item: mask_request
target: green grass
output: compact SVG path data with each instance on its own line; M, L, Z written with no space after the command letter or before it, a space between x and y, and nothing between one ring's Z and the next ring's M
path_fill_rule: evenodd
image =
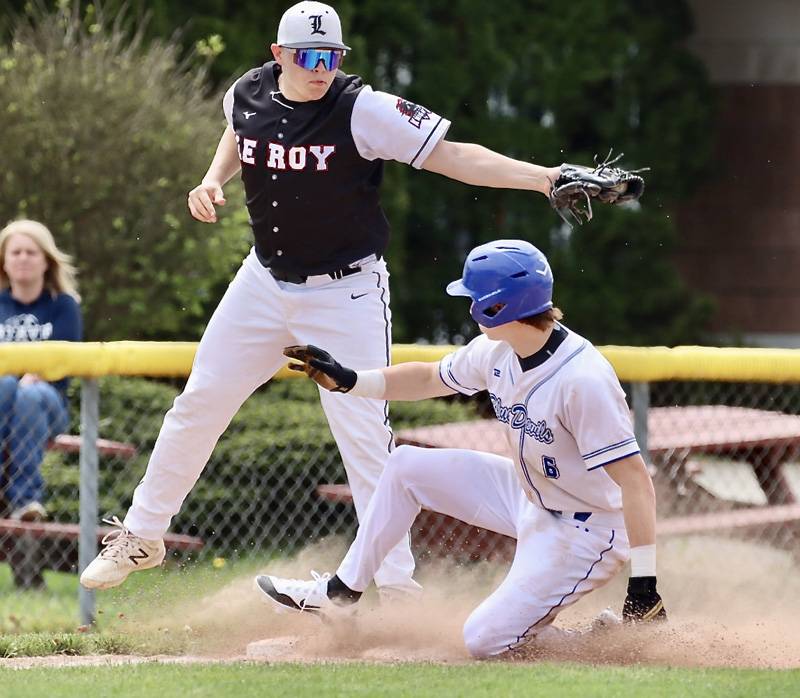
M40 591L20 591L14 587L10 567L3 563L0 567L0 634L9 634L41 632L66 632L74 630L79 625L77 575L47 571L44 575L48 590Z
M264 567L270 558L266 555L249 558L241 558L231 562L226 561L221 568L214 567L212 560L206 559L177 567L154 569L142 574L133 574L119 587L97 593L97 624L100 629L112 627L122 618L135 612L140 616L146 609L146 615L153 617L186 601L206 597L233 581L244 576L248 577Z
M128 633L124 619L135 613L139 618L143 615L154 618L183 601L207 596L239 577L250 574L263 567L269 557L243 558L216 568L211 560L205 560L180 567L153 570L141 575L132 575L121 587L96 594L96 630L105 633ZM14 587L9 566L0 564L0 657L3 649L13 639L17 656L41 654L38 643L23 638L34 634L82 636L79 632L78 575L45 571L46 591L20 591ZM159 651L164 649L163 643L158 642ZM88 652L73 652L80 655Z
M0 658L11 658L41 656L62 655L74 656L80 655L148 653L147 646L132 639L120 635L108 634L64 633L30 633L32 634L0 635Z
M721 697L797 696L800 683L800 671L722 670L687 670L635 667L599 667L549 664L527 665L493 663L447 666L421 664L379 665L356 664L277 665L243 663L228 665L146 665L60 669L0 670L0 682L6 695L57 695L61 698L83 698L87 695L113 696L117 698L158 695L203 696L242 698L249 696L331 697L336 696L453 696L490 697L527 695L569 697L657 698L678 696Z

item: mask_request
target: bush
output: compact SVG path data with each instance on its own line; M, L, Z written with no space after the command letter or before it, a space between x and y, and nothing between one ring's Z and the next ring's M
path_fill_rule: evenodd
M209 463L172 525L174 531L198 534L208 542L216 555L250 547L274 550L348 528L352 523L352 513L320 501L313 490L320 483L346 481L342 463L318 400L316 386L308 380L282 380L269 383L246 402L220 440ZM143 475L164 416L179 390L172 384L143 379L114 377L100 380L101 436L110 439L136 443L140 453L130 461L101 458L99 491L100 513L123 515L129 506L134 489ZM49 452L43 470L48 489L48 507L59 520L78 521L79 511L77 492L79 480L78 456ZM476 403L455 398L392 404L392 422L395 429L476 418ZM76 381L71 388L73 422L70 429L79 430L79 391Z
M198 337L208 309L249 245L250 234L238 187L231 187L225 224L206 226L192 219L186 207L186 193L202 178L224 127L220 93L207 95L205 71L179 58L179 46L173 41L143 42L143 27L127 31L124 12L111 22L96 14L92 5L82 19L76 2L51 14L39 11L16 20L10 45L0 47L0 149L4 156L0 176L0 224L19 216L38 218L52 229L60 246L75 256L79 267L87 339L188 338Z

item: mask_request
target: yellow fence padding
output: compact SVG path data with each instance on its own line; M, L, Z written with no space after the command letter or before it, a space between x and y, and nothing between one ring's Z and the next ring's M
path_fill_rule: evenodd
M128 341L101 343L82 343L47 341L43 342L0 343L0 374L14 374L35 373L47 380L57 380L66 376L85 377L96 377L110 375L175 377L188 376L197 346L196 342L142 342Z
M601 348L602 353L610 361L621 380L648 382L672 380L743 382L800 382L800 349L784 349L681 346L672 348L664 347L639 347L607 346Z
M0 343L0 375L34 373L47 380L57 380L66 376L95 377L110 375L168 377L186 377L190 371L197 344L192 342L138 342L78 343L49 341L29 343ZM599 348L613 366L621 380L647 382L673 380L764 382L800 382L800 350L784 349L728 348L682 346L676 348L608 346ZM412 361L435 361L456 348L447 346L397 344L392 347L392 363ZM284 368L278 374L278 378L299 375Z

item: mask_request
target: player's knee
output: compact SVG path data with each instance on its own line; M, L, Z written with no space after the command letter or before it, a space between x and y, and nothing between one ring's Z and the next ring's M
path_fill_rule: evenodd
M236 393L235 388L218 381L208 379L204 380L189 381L183 392L176 397L170 411L172 417L188 420L192 423L215 422L227 419L226 424L235 413L242 401Z
M476 659L487 658L497 653L493 650L493 646L489 639L485 627L470 617L466 622L463 628L463 637L465 645L471 656Z
M403 479L407 478L410 473L413 469L416 461L414 452L420 449L406 445L401 445L396 447L390 455L387 463L386 470L389 475L394 478Z
M497 622L497 609L484 603L479 606L472 612L464 625L464 642L470 654L477 659L485 659L489 657L494 657L508 651L510 642L515 638L509 637L508 631Z

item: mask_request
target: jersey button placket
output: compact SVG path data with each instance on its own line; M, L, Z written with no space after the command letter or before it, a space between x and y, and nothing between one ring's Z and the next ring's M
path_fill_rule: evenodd
M284 131L278 131L275 135L277 140L283 140L285 136ZM275 225L271 228L274 234L280 233L280 225ZM281 257L284 252L282 249L278 249L274 252L277 257ZM279 178L277 173L272 173L271 178L272 181L277 181ZM278 199L272 201L273 210L278 207ZM281 118L280 122L284 125L288 123L287 118Z

